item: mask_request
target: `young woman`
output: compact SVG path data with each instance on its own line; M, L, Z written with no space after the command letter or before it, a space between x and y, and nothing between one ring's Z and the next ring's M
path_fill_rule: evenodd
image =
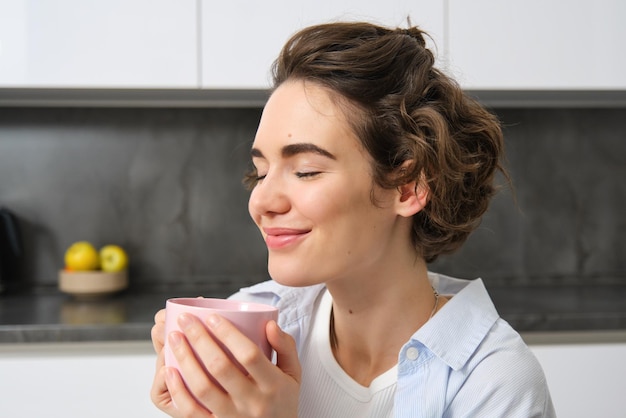
M275 87L262 116L251 152L254 171L247 178L252 188L248 209L268 247L268 270L273 280L243 290L232 297L279 306L279 322L267 324L267 337L277 354L276 365L264 358L260 350L225 320L215 316L205 324L185 315L178 320L185 332L168 335L188 385L176 370L163 367L163 311L157 314L152 336L159 358L151 398L160 409L175 417L481 417L551 417L555 415L542 369L517 333L498 315L480 279L466 281L428 272L427 263L458 248L479 223L494 192L493 177L499 169L503 142L498 120L462 92L458 85L433 66L433 55L425 46L424 33L417 28L393 30L367 23L335 23L305 28L288 41L273 68ZM218 347L217 340L228 348L249 373L244 375Z

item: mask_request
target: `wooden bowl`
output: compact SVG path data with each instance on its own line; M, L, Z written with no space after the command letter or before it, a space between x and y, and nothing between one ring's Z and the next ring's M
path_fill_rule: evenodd
M118 272L90 271L73 271L61 270L59 273L59 289L63 292L74 296L78 298L98 298L113 294L127 288L128 284L128 275L126 270Z

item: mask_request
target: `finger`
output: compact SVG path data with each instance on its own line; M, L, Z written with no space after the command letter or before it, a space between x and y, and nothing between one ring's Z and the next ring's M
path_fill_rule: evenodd
M174 410L183 416L189 416L205 418L211 418L215 416L196 400L194 396L189 392L178 371L175 368L167 367L163 369L165 376L166 387L167 387L171 399L170 406L166 412Z
M162 350L164 345L164 328L159 325L155 324L151 329L151 337L152 343L155 353L159 354Z
M245 335L241 332L229 321L218 315L212 315L207 320L207 324L212 334L219 344L226 348L243 368L257 383L262 384L261 380L265 375L272 380L274 379L268 375L275 367L258 346ZM249 379L240 373L224 373L228 370L217 370L209 369L210 373L216 377L218 377L216 373L223 375L225 385L233 386L242 384L241 379L249 383ZM215 358L217 365L221 365L221 360L229 357L222 357L219 361ZM222 384L222 379L218 379ZM224 387L229 391L228 387ZM238 386L240 390L242 386Z
M216 412L232 410L232 403L228 395L214 378L208 374L202 359L207 357L206 351L221 351L215 344L202 324L192 315L183 314L180 318L187 316L191 324L186 324L187 321L180 321L187 334L183 334L179 332L173 332L168 335L168 340L179 366L180 373L184 378L186 388L198 402L202 403L206 408ZM173 399L178 402L177 398Z
M277 358L277 366L286 374L292 377L296 382L301 383L301 367L298 356L296 344L292 336L284 332L275 321L269 321L266 327L266 332L268 340L270 344L276 352Z
M157 354L162 350L164 343L165 317L165 309L160 309L155 315L154 320L155 324L153 326L151 330L151 337L154 349Z
M166 315L166 311L165 309L161 309L155 314L154 321L156 323L165 323Z
M228 349L218 340L211 335L203 323L193 315L188 315L182 314L179 320L179 324L183 330L188 341L196 354L198 360L204 367L210 376L217 385L227 393L235 392L240 393L251 390L251 383L237 363L232 360L227 353ZM218 411L222 410L222 407L217 407L212 403L213 410ZM215 400L226 402L226 398L220 398Z
M163 350L161 350L161 352L157 354L156 365L157 370L164 366L165 366L165 355L164 357L165 351Z
M156 372L150 392L151 399L155 406L164 412L171 415L176 408L174 407L165 379L165 373L166 371L164 367L159 367Z

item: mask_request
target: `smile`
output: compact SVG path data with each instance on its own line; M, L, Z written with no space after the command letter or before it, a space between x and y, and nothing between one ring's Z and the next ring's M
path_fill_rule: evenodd
M311 230L284 228L263 228L265 235L265 241L268 248L273 250L286 248L302 240Z

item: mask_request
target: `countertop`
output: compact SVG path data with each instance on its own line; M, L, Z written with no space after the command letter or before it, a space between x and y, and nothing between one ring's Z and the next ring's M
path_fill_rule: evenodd
M166 298L187 296L225 297L233 292L229 289L208 294L198 289L173 290L169 289L128 290L119 294L96 300L80 300L60 292L55 288L45 288L20 293L0 295L0 343L14 343L98 341L149 341L154 314L165 305ZM487 287L500 315L521 333L608 331L626 331L626 285L599 285L595 286L567 286Z
M164 308L167 299L173 297L194 297L200 295L208 297L227 297L229 293L208 293L190 289L182 290L130 290L96 299L81 299L65 294L54 288L40 288L34 290L0 295L0 344L5 343L102 341L133 341L149 340L154 316L159 309Z

